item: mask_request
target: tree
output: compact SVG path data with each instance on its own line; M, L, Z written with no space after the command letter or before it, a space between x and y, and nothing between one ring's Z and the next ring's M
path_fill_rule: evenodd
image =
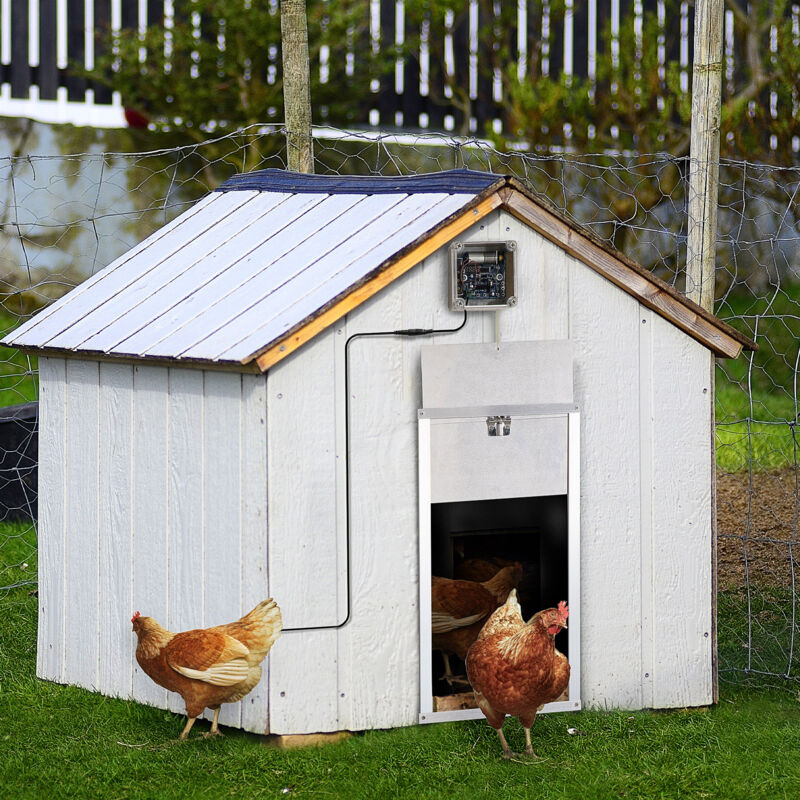
M284 122L281 58L281 27L278 3L253 3L240 0L190 0L174 17L155 21L140 35L131 30L102 32L95 69L83 74L120 92L124 105L153 130L178 133L200 143L216 134L250 128L247 168L258 166L266 155L259 148L258 125ZM351 126L367 122L371 82L389 68L391 55L375 55L369 45L369 15L362 0L343 0L334 4L321 0L308 1L310 57L316 66L311 75L315 122Z

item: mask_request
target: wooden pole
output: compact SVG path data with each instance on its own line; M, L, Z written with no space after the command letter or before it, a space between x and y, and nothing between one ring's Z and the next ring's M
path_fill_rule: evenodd
M697 0L695 7L695 28L689 180L686 295L706 309L713 312L715 289L715 268L719 171L723 23L724 0ZM716 501L717 491L715 445L715 360L712 353L709 359L708 387L710 426L711 536L711 647L712 673L711 680L712 702L717 703L719 698L717 618L717 524Z
M280 0L283 78L283 91L287 147L287 165L290 170L306 173L314 173L310 85L310 77L307 22L305 0Z
M695 8L694 61L693 68L691 134L689 176L687 263L686 267L686 295L706 309L712 312L714 303L720 133L723 23L723 0L697 0Z

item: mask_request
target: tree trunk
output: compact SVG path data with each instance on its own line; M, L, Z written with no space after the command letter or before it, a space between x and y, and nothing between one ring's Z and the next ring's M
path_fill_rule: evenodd
M281 0L280 8L281 18L284 110L285 114L288 169L305 173L314 173L310 89L310 78L307 24L305 0Z

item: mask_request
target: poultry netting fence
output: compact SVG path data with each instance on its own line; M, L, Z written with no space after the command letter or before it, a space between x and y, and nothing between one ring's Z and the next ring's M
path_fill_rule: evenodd
M759 343L759 349L734 361L719 360L716 373L716 418L719 666L722 678L766 681L800 676L795 634L799 631L797 592L800 506L797 433L800 348L800 168L726 161L721 166L715 313ZM0 185L5 196L0 229L1 326L4 333L100 269L235 172L285 165L284 130L274 126L248 128L229 135L184 146L128 154L96 148L75 155L32 155L23 126L7 150L16 154L0 160ZM462 167L514 174L565 213L679 289L685 290L687 161L664 155L569 154L501 152L484 142L428 136L359 135L325 128L315 135L316 172L331 174L407 174ZM36 591L36 451L36 359L3 348L0 363L0 598L11 602L19 591Z

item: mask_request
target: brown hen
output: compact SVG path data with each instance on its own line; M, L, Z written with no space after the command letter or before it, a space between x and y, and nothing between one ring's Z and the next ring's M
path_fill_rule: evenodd
M185 739L196 719L206 707L213 709L214 713L210 734L217 735L220 704L239 701L257 685L262 673L261 663L282 630L281 611L271 598L261 602L250 612L235 622L204 629L196 629L176 634L167 630L152 618L135 613L131 621L138 640L136 659L144 672L160 686L180 694L186 705L187 723L179 738Z
M512 755L502 731L505 715L517 716L525 729L527 755L534 756L529 733L537 712L545 704L558 699L569 683L570 667L566 657L555 648L554 640L556 634L567 627L568 607L563 600L557 607L541 610L525 624L514 589L503 605L496 610L486 623L466 657L467 674L474 691L476 701L490 725L496 729L506 758Z
M522 567L518 562L502 569L489 580L480 583L464 580L454 580L435 576L431 577L432 634L432 648L442 651L445 664L445 679L451 684L459 679L453 676L449 659L450 654L464 659L469 648L476 639L485 621L506 599L510 591L517 586L522 574Z

